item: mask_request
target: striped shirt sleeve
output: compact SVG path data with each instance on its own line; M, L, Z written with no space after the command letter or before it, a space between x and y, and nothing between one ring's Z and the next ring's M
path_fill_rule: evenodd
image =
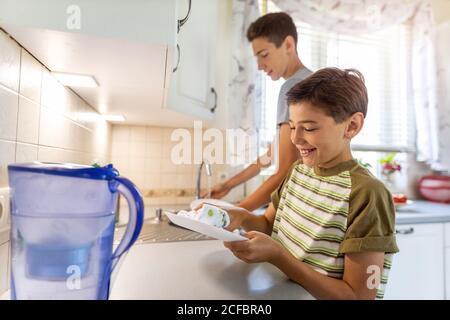
M382 183L374 178L370 178L361 183L356 181L350 196L350 205L347 223L347 228L344 239L340 246L340 253L376 251L377 252L394 253L399 251L395 239L395 211L390 192L386 189Z

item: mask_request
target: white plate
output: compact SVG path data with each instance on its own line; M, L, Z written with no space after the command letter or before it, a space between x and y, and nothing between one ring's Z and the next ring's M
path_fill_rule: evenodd
M201 198L202 199L197 199L192 201L190 204L190 208L193 209L201 205L201 204L206 203L217 206L222 207L234 207L235 205L229 202L222 200L217 199Z
M172 222L175 224L213 238L225 241L236 241L247 240L249 239L237 233L231 232L227 230L210 225L197 220L192 219L187 217L168 212L164 212L170 220Z

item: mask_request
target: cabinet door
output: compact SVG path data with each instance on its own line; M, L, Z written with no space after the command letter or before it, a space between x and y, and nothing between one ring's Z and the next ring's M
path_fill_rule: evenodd
M450 247L447 247L445 250L445 273L446 285L445 283L446 291L445 298L446 300L450 300Z
M173 46L175 41L176 0L127 1L119 0L108 0L107 2L100 0L23 0L7 1L1 0L0 20L8 32L14 36L16 32L29 32L33 30L41 30L37 35L42 35L44 30L48 31L67 32L106 38L125 39L129 41L149 44ZM62 41L66 40L62 34L58 34ZM83 48L73 48L77 50L83 50ZM60 45L55 48L61 49Z
M213 60L215 55L214 50L218 12L217 0L192 0L191 5L191 11L187 22L182 26L178 35L177 41L179 52L175 48L173 60L175 71L171 73L169 96L166 106L167 108L191 115L200 119L212 119L213 114L210 110L214 105L214 95L211 90L214 86ZM178 0L178 15L181 20L188 11L188 0Z
M0 296L6 291L8 290L9 286L9 275L8 271L9 265L9 242L5 242L7 243L0 244Z
M445 247L450 247L450 223L445 223Z
M444 224L413 224L411 225L400 225L396 226L397 233L396 237L400 252L394 255L392 267L389 276L388 283L386 288L385 299L444 299Z

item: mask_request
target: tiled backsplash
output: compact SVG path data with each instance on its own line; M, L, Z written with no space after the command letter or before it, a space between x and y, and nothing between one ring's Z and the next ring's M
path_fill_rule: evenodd
M114 125L112 131L112 162L122 175L127 177L135 183L146 198L147 203L171 204L175 201L179 203L189 203L195 196L195 188L198 166L194 164L174 164L171 160L171 150L178 142L171 141L171 135L175 128L171 128L136 126ZM211 186L220 180L220 176L224 173L229 176L235 173L241 168L215 164L212 167L212 176L209 180ZM234 189L224 200L237 201L243 197L243 186ZM204 169L202 175L202 189L206 188L209 183ZM192 135L194 129L187 129Z
M7 164L12 163L35 161L68 162L84 164L90 164L96 161L104 163L110 161L110 140L111 125L99 117L97 112L72 91L61 85L50 73L47 69L5 33L0 30L0 187L7 187Z
M7 165L11 163L28 162L34 161L67 162L85 164L90 164L96 161L105 163L110 161L111 125L99 117L98 113L72 91L64 87L53 78L47 69L5 33L0 29L0 189L8 187ZM9 229L3 225L0 229L0 295L8 289ZM3 216L10 213L2 212Z

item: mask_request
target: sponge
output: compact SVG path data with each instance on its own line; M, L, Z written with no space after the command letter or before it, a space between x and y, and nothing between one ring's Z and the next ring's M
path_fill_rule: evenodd
M197 211L193 210L189 211L182 210L177 213L180 215L188 217L216 227L222 228L226 228L230 223L230 217L226 211L218 207L209 204L205 204Z

